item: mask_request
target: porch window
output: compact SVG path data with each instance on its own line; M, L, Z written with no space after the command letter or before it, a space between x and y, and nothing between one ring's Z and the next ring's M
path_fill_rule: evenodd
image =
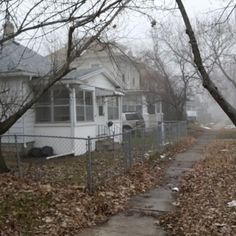
M69 122L70 120L70 106L69 93L68 89L63 86L55 86L55 87L44 94L35 105L36 118L36 122L40 123L65 122Z
M93 92L89 91L81 90L78 89L76 92L76 101L77 117L77 121L92 121L94 120L93 107Z
M54 121L57 122L68 122L70 119L70 107L69 100L70 102L69 95L69 90L64 87L60 86L59 88L59 86L53 89L53 109Z
M119 104L118 97L111 97L110 99L109 97L108 104L108 119L111 120L119 119Z

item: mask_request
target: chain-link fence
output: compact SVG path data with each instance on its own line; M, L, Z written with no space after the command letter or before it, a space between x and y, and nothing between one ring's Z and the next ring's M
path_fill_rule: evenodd
M1 136L1 152L8 166L14 174L45 184L57 185L70 184L74 184L89 188L89 192L93 192L95 188L115 176L123 173L132 167L135 162L143 162L157 152L160 152L167 145L178 142L181 138L187 135L187 126L186 122L179 122L166 122L150 128L137 129L118 134L114 133L108 136L80 138L54 136L24 135L5 135Z

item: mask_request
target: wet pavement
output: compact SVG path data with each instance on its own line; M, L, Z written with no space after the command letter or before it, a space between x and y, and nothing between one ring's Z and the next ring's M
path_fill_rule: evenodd
M187 171L191 171L192 166L201 159L205 146L215 138L215 132L207 131L199 137L195 145L184 153L177 154L172 162L165 172L165 176L163 184L148 192L131 198L127 212L121 213L110 218L108 222L100 226L96 226L92 228L86 229L77 235L82 236L152 236L163 236L168 234L158 225L158 217L161 213L169 211L174 208L174 204L176 197L176 192L171 189L174 187L178 187L182 176Z

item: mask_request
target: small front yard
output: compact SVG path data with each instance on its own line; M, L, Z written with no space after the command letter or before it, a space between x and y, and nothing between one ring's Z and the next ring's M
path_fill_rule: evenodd
M79 232L82 228L87 227L104 222L112 215L125 209L129 198L133 195L144 192L160 184L163 172L170 162L169 157L172 157L175 153L183 151L194 143L194 139L188 138L167 149L165 153L165 158L161 158L158 154L149 156L144 163L137 162L130 170L118 175L111 176L107 181L97 187L96 191L91 196L80 182L69 181L80 177L80 174L84 175L85 166L80 170L79 165L83 163L79 158L75 159L68 158L61 160L54 160L55 164L38 163L38 167L42 172L39 180L35 181L34 176L37 172L34 173L35 167L31 167L26 178L20 179L18 177L8 174L0 176L0 235L48 235L52 236L65 235L74 235ZM102 168L94 169L98 172L104 172L112 170L114 162L114 156L110 156L109 162L101 159L97 159L97 166L101 166L98 161L102 161Z

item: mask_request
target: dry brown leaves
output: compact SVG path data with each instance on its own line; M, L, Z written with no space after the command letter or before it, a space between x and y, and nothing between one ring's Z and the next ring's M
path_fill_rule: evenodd
M10 175L0 175L0 235L69 235L73 235L83 228L98 224L104 222L112 215L125 209L128 200L131 196L148 190L160 183L163 170L165 169L169 162L168 157L160 161L159 157L152 156L149 161L142 164L138 163L127 173L113 178L106 182L103 186L99 187L93 195L89 195L83 186L73 185L54 185L49 182L48 184L36 182L32 179L19 179ZM168 149L168 153L172 155L176 152L183 151L191 142L187 139L181 143Z
M165 152L166 156L171 157L173 157L176 153L180 153L185 151L196 142L196 139L191 136L189 136L182 139L182 140L173 145L168 146L165 150Z
M145 191L158 183L160 179L161 171L160 166L165 166L165 160L160 163L156 163L155 167L148 164L138 164L128 173L117 178L112 179L105 185L99 188L93 195L89 195L87 191L77 186L66 186L63 188L53 187L49 184L45 185L35 183L31 181L21 181L14 177L7 175L1 176L0 181L1 186L0 207L0 229L1 235L18 235L19 233L24 233L36 235L73 235L82 228L104 222L110 216L124 209L130 196Z
M205 151L205 159L195 165L194 170L184 177L178 199L179 206L177 211L164 216L161 220L161 223L168 228L173 235L222 235L236 235L236 207L229 208L226 203L236 199L236 141L218 141L213 142Z

